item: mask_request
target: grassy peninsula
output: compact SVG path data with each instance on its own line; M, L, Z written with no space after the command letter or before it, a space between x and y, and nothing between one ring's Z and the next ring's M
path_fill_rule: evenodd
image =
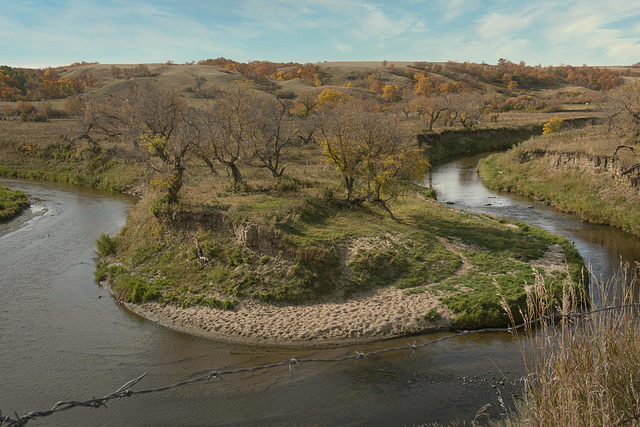
M138 303L154 300L183 307L202 305L230 309L244 299L256 299L271 303L297 303L322 300L328 297L346 299L383 287L394 286L408 295L427 293L439 302L436 312L449 318L453 326L461 328L504 325L508 320L502 308L496 290L505 296L514 309L525 302L525 285L534 281L532 265L545 258L551 248L557 247L566 256L572 280L579 281L583 264L575 249L564 239L523 224L511 224L445 207L428 197L428 192L415 190L388 204L396 219L391 218L383 208L375 206L347 207L328 199L325 178L335 173L312 148L300 149L300 157L305 159L307 181L285 180L266 188L240 193L229 191L223 184L217 189L212 179L196 179L180 206L158 216L153 214L154 199L144 199L137 204L121 234L114 238L103 237L98 243L104 259L97 273L99 279L108 278L118 299ZM568 274L556 264L546 270L542 265L537 268L543 271L550 287L559 293ZM211 187L216 188L214 197L204 204L197 204L194 199ZM429 323L426 319L421 326L428 329Z

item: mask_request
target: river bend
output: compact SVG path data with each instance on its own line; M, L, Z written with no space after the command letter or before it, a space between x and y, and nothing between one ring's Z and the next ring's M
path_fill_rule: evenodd
M140 389L170 384L214 370L255 366L295 358L331 358L432 340L448 334L433 334L374 343L325 349L261 347L216 342L170 330L131 313L113 300L107 291L95 284L95 239L104 233L117 234L134 199L126 196L57 184L1 179L0 184L29 194L35 216L0 239L0 409L6 414L50 409L58 400L81 400L108 394L146 371ZM518 347L509 334L483 334L452 339L412 352L389 353L354 362L308 364L243 374L173 390L111 402L106 409L88 410L80 407L29 423L33 425L356 425L408 425L436 422L446 423L454 419L471 420L482 406L490 402L492 416L500 414L499 393L508 404L520 388L516 380L524 374ZM621 256L628 261L640 259L638 241L609 228L588 225L569 216L525 200L488 191L479 183L475 170L476 157L456 161L434 168L428 180L437 190L441 200L454 202L454 207L528 222L571 238L598 274L607 274Z

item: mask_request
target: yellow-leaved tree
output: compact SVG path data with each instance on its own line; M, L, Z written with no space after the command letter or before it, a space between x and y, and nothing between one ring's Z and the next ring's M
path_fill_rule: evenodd
M318 106L324 106L329 107L334 106L342 102L348 102L351 98L351 96L347 94L334 89L324 89L318 96L317 100Z
M548 122L543 125L543 135L559 132L562 128L564 120L561 118L557 116L551 118Z
M327 161L335 165L342 175L345 189L347 202L357 204L367 201L379 204L393 217L391 210L387 207L387 202L399 195L404 185L410 182L422 179L430 166L427 158L423 151L418 148L410 134L397 118L381 112L379 108L362 102L353 101L347 104L343 103L331 109L323 111L320 115L319 130L317 139L322 148Z

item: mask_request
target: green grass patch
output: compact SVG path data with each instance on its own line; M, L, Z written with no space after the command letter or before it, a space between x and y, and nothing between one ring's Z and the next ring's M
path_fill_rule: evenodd
M427 311L427 313L422 317L426 320L431 322L435 322L439 321L442 317L438 312L436 308L432 308Z
M525 224L512 224L484 216L473 215L446 208L435 202L419 198L402 198L392 205L398 220L393 220L382 212L370 207L348 209L317 199L299 197L294 200L284 199L276 203L282 210L272 214L281 216L275 221L245 207L244 212L253 212L251 218L259 229L259 245L253 249L243 246L234 231L246 226L247 217L231 211L226 228L213 231L175 220L164 222L151 214L143 201L132 213L117 242L117 256L129 276L143 278L144 283L133 280L126 298L144 299L152 296L161 302L180 306L201 305L221 307L220 302L251 298L271 302L305 302L340 289L345 297L380 286L396 286L407 293L430 292L455 313L454 327L471 328L508 324L498 297L498 289L517 313L524 303L526 285L535 279L528 262L542 257L551 244L561 244L565 249L570 266L582 264L579 256L566 240ZM359 247L348 263L342 258L352 245ZM549 278L548 283L554 289L561 288L563 278ZM471 267L467 274L458 275L465 259ZM244 196L232 195L236 200L244 197L248 204L254 196L250 194ZM297 206L301 208L292 220L289 216ZM233 226L233 218L241 222ZM160 287L158 277L165 281ZM179 209L190 209L186 204Z
M99 256L106 256L115 254L117 250L117 237L112 237L103 233L96 241L96 244Z
M30 205L26 195L22 192L18 190L11 190L0 185L0 221L4 221L14 217L20 213Z

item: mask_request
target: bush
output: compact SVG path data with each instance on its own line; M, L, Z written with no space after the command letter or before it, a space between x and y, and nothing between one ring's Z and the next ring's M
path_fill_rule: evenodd
M548 122L544 124L543 129L543 135L558 132L562 129L564 120L561 118L557 116L551 118Z
M424 315L424 319L431 322L435 322L441 319L442 317L438 312L436 308L432 308Z
M112 237L103 233L96 241L98 252L101 256L106 256L114 254L117 252L117 237Z
M426 198L424 199L431 199L435 200L437 199L437 195L435 190L432 188L424 188L421 190L421 194Z

